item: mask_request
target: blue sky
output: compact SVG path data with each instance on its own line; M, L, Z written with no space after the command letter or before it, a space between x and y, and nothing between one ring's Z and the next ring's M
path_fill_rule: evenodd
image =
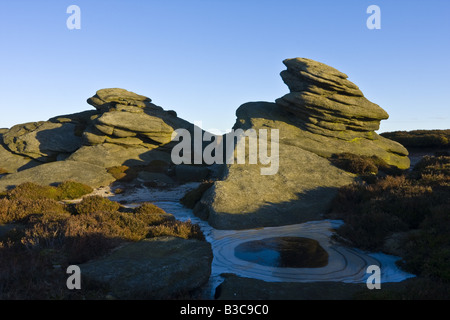
M147 96L163 108L176 110L179 116L192 122L202 121L204 129L229 130L235 122L235 111L241 104L251 101L273 101L289 92L278 74L285 68L282 62L285 58L305 57L328 64L349 75L349 79L358 85L368 99L384 108L390 115L390 119L382 122L381 131L450 128L449 102L450 48L450 1L446 0L342 0L292 1L288 0L71 0L1 0L0 5L0 77L1 107L0 128L26 122L45 120L56 115L68 114L91 109L85 100L101 88L119 87ZM367 7L374 4L381 8L381 30L370 30L366 27ZM81 8L81 30L70 30L66 27L67 9L73 3Z

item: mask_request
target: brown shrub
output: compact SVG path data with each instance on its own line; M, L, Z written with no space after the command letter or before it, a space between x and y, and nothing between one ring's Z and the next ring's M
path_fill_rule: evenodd
M115 202L103 197L99 196L88 196L90 197L85 197L82 201L74 206L75 212L78 214L91 214L97 212L116 212L121 207L119 203Z
M108 292L108 288L92 282L83 280L83 290L68 290L65 286L67 278L66 269L68 265L61 257L60 253L49 250L29 250L24 246L15 244L10 242L5 243L0 242L0 300L50 300L73 299L101 299L105 297ZM59 267L54 267L55 261Z
M132 214L119 212L96 212L92 214L72 216L67 222L65 233L66 240L64 248L68 254L68 260L72 263L81 263L105 254L125 241L138 241L144 239L147 234L148 228L144 223L134 218Z
M380 135L384 137L398 142L407 148L433 148L437 147L442 148L450 146L450 130L446 130L425 130L403 131L398 131L382 133Z
M5 199L0 199L0 223L4 224L8 223L17 222L25 222L32 215L41 215L45 213L48 214L52 213L59 214L63 214L67 213L64 205L54 200L50 199L38 199L34 200L26 199L12 199L12 200L3 198Z
M419 175L418 178L426 174L430 175L441 175L450 176L450 156L441 156L437 157L425 156L415 165L413 172Z
M345 221L346 223L337 230L337 238L353 246L367 250L379 250L382 246L387 236L395 232L406 230L407 227L398 217L374 208L369 212L362 212L346 217Z
M139 207L135 208L134 213L135 217L140 220L147 225L152 225L161 224L166 222L175 220L174 216L165 212L164 210L151 203L142 203Z
M70 214L51 214L45 213L40 215L30 217L28 223L28 227L24 232L24 236L21 240L21 243L29 249L43 248L48 249L59 249L63 246L65 239L65 232L67 220L70 218Z
M71 200L79 198L93 191L92 188L84 184L72 181L65 181L56 187L52 186L42 186L35 183L28 182L21 184L13 189L6 192L5 196L10 199L29 199L33 200L40 199L67 200Z
M125 241L138 241L145 238L149 228L140 220L135 218L133 214L120 212L104 212L98 211L91 214L75 215L64 215L46 214L34 217L29 222L29 227L25 230L21 243L30 250L55 250L60 255L64 256L68 259L68 263L81 263L102 255Z
M19 185L13 189L7 192L7 199L28 199L32 200L41 199L52 199L57 200L59 196L59 192L55 187L49 186L42 186L35 183L28 182Z
M21 248L11 243L0 243L0 298L9 300L24 299L42 299L54 294L55 288L62 287L58 283L58 278L54 274L50 274L52 270L47 263L38 253Z
M403 255L399 265L406 270L414 274L419 275L438 282L448 283L450 279L450 176L448 169L449 157L425 157L413 171L404 176L387 176L383 178L379 178L372 184L357 183L341 188L338 193L332 210L333 218L343 219L346 223L338 229L336 238L356 247L373 250L382 250L386 238L396 232L415 230L401 243ZM434 295L433 290L425 295Z
M200 228L197 224L194 224L190 221L185 222L177 221L171 221L173 222L168 222L158 225L149 227L149 232L147 236L148 238L164 236L170 236L179 237L185 239L195 239L204 241L205 239L203 234Z
M166 214L166 212L162 209L152 203L146 202L148 203L143 203L138 207L136 207L133 212L139 215L150 214Z
M395 190L410 185L410 183L406 178L405 176L387 176L385 177L377 180L375 184L368 186L367 189L372 193L379 194L387 190Z
M130 182L135 179L136 179L141 169L141 167L130 167L123 165L122 166L118 166L112 167L107 169L107 172L111 174L116 180L124 182Z
M354 154L348 153L342 153L338 154L333 154L330 160L334 165L346 171L356 174L378 174L378 169L371 158L366 156L362 156Z
M355 183L341 188L333 202L332 211L333 216L343 220L347 223L337 231L340 236L347 239L352 245L366 249L380 249L385 238L394 232L404 231L410 228L416 228L420 225L436 202L436 197L431 187L418 184L408 179L404 176L386 176L385 178L381 178L372 184Z
M93 192L93 188L87 185L73 181L66 181L58 185L57 189L60 193L58 197L58 200L71 200L80 198L85 195L90 193Z

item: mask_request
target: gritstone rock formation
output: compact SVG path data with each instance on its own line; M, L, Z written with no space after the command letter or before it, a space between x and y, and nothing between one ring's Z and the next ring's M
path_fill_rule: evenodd
M347 75L341 73L335 69L308 59L297 58L283 61L288 68L280 74L291 92L275 102L306 122L308 130L314 133L351 140L356 137L371 136L368 132L372 132L379 129L380 120L387 119L389 115L377 105L367 100L357 86L347 80ZM347 131L345 135L338 134L343 131Z
M367 100L357 86L348 80L346 75L331 67L308 59L299 58L284 60L287 69L280 74L291 92L273 103L263 102L246 103L236 110L237 120L233 129L279 129L279 170L275 175L265 176L260 174L261 165L240 165L234 164L224 165L224 176L207 190L194 209L195 213L218 229L239 229L290 224L320 219L329 207L339 187L350 183L355 180L355 176L332 165L327 158L333 155L346 152L370 157L375 156L394 167L406 170L409 166L408 152L403 146L376 134L380 121L388 118L388 114L377 105Z
M94 187L109 185L116 180L107 172L108 168L124 165L131 167L148 165L155 161L171 165L170 153L173 146L172 135L176 129L183 128L193 133L194 125L178 117L174 111L166 111L162 108L151 103L151 99L126 90L113 88L100 90L87 101L97 109L74 114L54 117L47 121L28 123L15 126L10 129L1 129L0 134L0 167L10 173L0 179L0 191L27 181L43 184L59 183L68 180L76 180ZM172 181L169 177L160 174L144 172L138 176L143 180L153 180Z
M409 167L408 151L401 145L380 136L373 131L379 129L380 121L389 117L386 111L365 98L357 86L348 80L348 76L329 66L309 59L297 58L283 61L288 69L280 73L291 92L275 101L283 109L294 115L300 120L299 124L305 131L316 135L312 136L305 134L307 138L302 146L318 154L325 156L330 156L330 151L334 153L347 152L363 155L371 156L375 155L389 164L405 170ZM310 144L309 140L315 140L317 143Z
M105 112L114 110L118 111L125 110L129 111L134 110L139 113L144 108L150 106L151 99L147 97L122 89L116 88L112 88L110 89L104 89L97 91L96 95L88 99L87 102L93 106L98 110L102 112Z
M170 142L174 128L165 122L169 118L175 118L166 113L162 108L150 103L152 99L121 89L104 89L97 91L95 96L88 99L88 103L92 105L102 113L92 118L92 123L83 134L86 144L91 145L97 145L105 142L123 145L137 145L153 147Z
M321 214L327 210L339 187L351 183L357 177L331 164L328 158L334 154L349 153L379 158L389 165L401 169L409 168L408 152L403 146L376 134L381 120L388 118L388 114L377 105L367 100L357 86L348 80L345 74L324 64L304 58L284 60L287 69L280 74L291 91L273 103L263 102L246 103L236 110L237 119L234 129L279 129L279 169L275 175L261 176L262 164L232 164L215 166L213 171L203 166L175 166L171 159L171 151L178 142L171 140L176 129L186 129L193 134L195 125L177 117L175 111L167 111L152 103L150 98L122 89L103 89L87 100L96 110L56 117L47 121L23 124L7 129L0 129L0 168L10 174L0 176L0 191L26 181L49 184L70 180L76 180L96 188L116 181L108 169L118 166L137 167L148 166L156 162L170 168L179 181L188 182L195 178L208 179L211 172L222 173L221 179L215 182L196 205L195 212L214 226L223 229L236 229L297 223L321 218ZM165 172L138 172L137 177L142 180L172 181ZM204 142L203 150L209 142Z
M71 123L54 123L41 121L39 122L29 123L15 126L3 134L3 143L11 152L44 162L55 160L56 155L63 153L71 153L78 149L82 144L80 138L75 135L76 126Z
M273 175L260 175L264 164L250 164L248 160L251 155L246 153L246 164L200 165L176 165L172 162L171 151L178 142L171 140L176 129L185 129L194 136L194 132L205 134L191 123L179 118L174 111L166 111L152 103L150 98L122 89L101 89L87 101L95 110L55 117L46 121L21 124L8 129L0 129L0 192L25 182L34 182L45 186L73 179L95 188L109 185L119 179L112 169L131 168L138 183L160 181L170 184L173 176L178 183L211 179L211 172L220 176L195 205L194 212L217 229L240 229L291 224L320 219L330 205L339 187L352 183L358 177L333 165L328 158L334 154L349 153L379 158L391 166L403 169L409 168L408 152L402 145L375 134L381 120L388 118L388 114L377 105L367 100L357 86L348 80L346 75L333 68L309 59L298 58L283 61L288 68L280 74L291 91L274 103L264 102L247 103L238 108L234 129L266 129L279 131L279 141L267 144L279 148L278 171ZM151 297L158 298L193 289L203 284L209 277L212 257L211 246L203 242L166 237L142 241L119 249L110 256L86 263L83 267L85 277L110 284L113 277L111 288L118 297L132 297L137 293L144 293ZM195 148L191 148L190 157L195 158ZM203 142L202 151L209 142Z

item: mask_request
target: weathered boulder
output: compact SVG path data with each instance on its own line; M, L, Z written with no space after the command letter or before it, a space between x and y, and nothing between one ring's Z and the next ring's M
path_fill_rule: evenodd
M107 89L102 89L98 91L95 95L86 101L93 106L98 110L102 112L108 111L112 108L115 108L117 105L126 107L129 106L134 106L139 108L143 108L147 106L147 103L151 103L151 99L123 89L117 88L111 88Z
M275 129L280 127L280 140L286 144L296 146L326 158L328 158L333 154L346 152L366 156L375 156L383 160L388 164L403 169L408 169L410 164L409 159L406 155L408 152L401 144L383 137L372 131L370 140L364 137L356 137L351 140L336 138L311 132L302 119L294 117L288 111L281 108L277 104L269 103L248 103L241 106L236 112L238 119L235 128L241 127L245 130L252 128L256 129L266 127Z
M152 142L156 145L169 143L172 139L172 133L174 129L163 121L160 117L147 114L148 113L134 113L128 112L115 111L105 113L96 120L95 128L103 134L106 135L105 140L112 139L117 139L113 143L124 144L143 144L145 141ZM118 139L128 139L128 141L116 141ZM108 135L112 136L114 137L108 137ZM138 134L139 138L136 137ZM93 144L91 139L91 144Z
M302 58L296 58L292 59L287 59L283 61L288 69L280 73L284 81L288 86L291 92L312 91L320 94L325 91L340 92L349 95L362 97L364 95L355 84L347 80L348 76L334 68L325 64L310 59Z
M262 129L279 129L279 169L274 175L261 175L261 168L268 166L260 164L250 164L248 160L245 164L234 164L226 165L224 176L213 184L194 209L195 213L216 228L221 229L243 229L256 227L275 226L298 223L322 218L322 214L327 210L339 187L354 182L355 176L335 167L326 159L291 143L292 140L300 139L303 130L292 124L288 113L280 109L275 103L260 102L243 105L238 110L237 115L254 113L255 117L250 119L240 117L235 126L246 130L250 128L257 130Z
M48 185L55 184L70 180L80 182L95 188L108 185L115 181L115 180L104 168L84 162L66 160L42 164L38 166L15 173L10 174L0 178L0 192L1 192L26 182L33 182L42 185Z
M157 237L159 238L146 239L136 243L129 244L114 251L111 255L80 265L83 277L105 283L109 285L114 296L121 299L161 299L174 298L177 294L184 293L197 289L207 282L211 273L212 251L210 243L197 240L188 240L172 237Z
M357 86L348 80L346 75L331 67L308 59L299 58L284 60L287 69L280 74L292 92L272 103L264 102L246 103L236 111L237 121L233 129L252 130L278 130L279 141L272 146L279 149L279 168L273 175L261 175L262 163L250 164L249 159L258 152L246 146L246 164L237 164L236 157L238 150L236 143L233 164L224 165L224 174L204 194L194 208L194 212L218 229L239 229L299 223L311 220L320 219L329 207L339 187L355 181L356 176L333 166L327 158L339 153L350 153L367 156L375 156L383 160L389 165L402 169L409 169L408 151L401 145L378 135L373 131L378 129L380 121L388 118L388 114L377 105L367 100ZM269 138L268 145L272 144Z
M151 103L150 99L122 89L103 89L96 92L98 93L87 101L98 109L98 113L91 116L90 121L83 133L83 140L85 145L90 146L101 145L106 143L124 146L139 147L144 147L150 150L156 149L170 151L173 146L174 131L178 129L185 129L193 134L195 127L193 124L177 117L176 113L172 111L166 111L162 108Z
M406 148L399 144L379 136L374 131L379 129L380 121L389 118L387 112L377 105L367 100L357 86L348 80L348 76L331 67L313 60L302 58L283 60L288 69L280 73L291 92L275 101L283 109L294 115L296 119L296 125L303 129L307 138L300 141L306 149L327 157L331 153L348 152L364 155L376 155L388 163L401 169L407 169L410 165Z
M82 144L81 138L75 135L76 124L70 123L54 123L46 121L16 125L6 132L2 134L3 143L11 152L22 155L44 162L53 161L59 153L70 153L76 151Z

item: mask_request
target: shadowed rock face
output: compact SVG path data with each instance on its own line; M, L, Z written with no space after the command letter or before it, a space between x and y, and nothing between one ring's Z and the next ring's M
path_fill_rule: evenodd
M188 240L171 237L157 237L159 238L146 239L136 243L129 244L115 251L111 255L80 265L83 276L109 285L114 296L124 299L165 299L170 298L180 293L184 293L200 287L208 281L211 271L212 252L210 243L196 240Z

